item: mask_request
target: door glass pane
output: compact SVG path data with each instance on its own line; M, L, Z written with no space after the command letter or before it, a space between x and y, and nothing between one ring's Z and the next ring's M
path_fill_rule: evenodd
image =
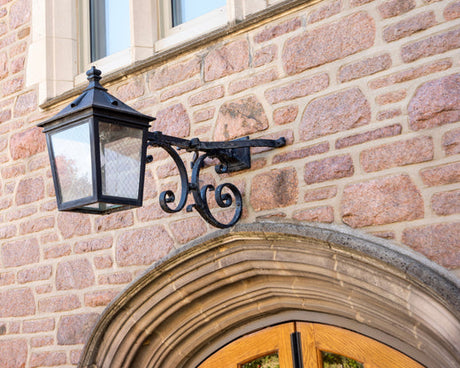
M260 357L252 361L245 364L241 365L241 368L280 368L279 359L278 353L273 353L262 357Z
M356 361L350 358L337 354L326 352L321 351L323 365L321 366L324 368L364 368L363 364Z
M130 21L129 0L90 0L90 13L91 35L91 63L97 60L123 50L130 46Z
M173 27L191 20L196 18L209 12L215 9L222 7L226 5L226 0L202 0L198 1L194 0L171 0L172 8L172 17Z
M51 135L51 142L58 179L60 194L63 202L71 201L91 196L93 187L92 178L91 153L89 121L72 127L56 132Z

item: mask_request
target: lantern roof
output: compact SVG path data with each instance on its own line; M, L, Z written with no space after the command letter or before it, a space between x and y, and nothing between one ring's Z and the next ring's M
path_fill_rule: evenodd
M156 118L142 114L107 92L107 89L102 86L99 82L101 79L101 71L92 66L92 68L86 72L89 83L81 95L72 102L57 114L51 118L39 124L40 127L45 127L54 122L70 116L79 112L89 109L100 112L105 112L109 113L111 117L118 116L123 116L135 119L138 124L143 125L148 125L148 122L153 120Z

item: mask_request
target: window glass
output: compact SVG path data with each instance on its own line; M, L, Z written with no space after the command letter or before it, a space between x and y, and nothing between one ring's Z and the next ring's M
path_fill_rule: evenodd
M130 46L130 21L129 0L90 0L90 16L91 38L91 62L102 58L123 50Z
M194 0L171 0L172 12L172 21L173 27L189 21L207 13L215 9L222 7L226 5L226 0L202 0L198 1Z
M245 364L241 365L241 368L280 368L279 359L278 353L274 353L261 357L260 357L252 361Z
M337 354L321 351L322 360L323 368L364 368L363 364L353 359Z
M110 123L100 122L100 141L102 193L103 195L137 199L139 195L139 183L141 172L142 138L143 132L142 130Z
M51 139L59 185L59 191L63 202L72 201L91 196L93 187L92 176L90 133L89 125L89 121L79 125L62 130L52 134Z

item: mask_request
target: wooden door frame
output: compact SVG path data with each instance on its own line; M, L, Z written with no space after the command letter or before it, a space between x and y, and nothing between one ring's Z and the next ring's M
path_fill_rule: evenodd
M191 243L154 265L109 305L99 320L85 346L79 365L84 368L159 367L195 367L209 355L239 337L268 326L290 321L318 322L346 328L381 342L402 352L427 367L452 366L460 365L460 353L455 343L460 339L460 307L458 279L417 253L394 245L384 240L336 226L314 226L280 223L259 223L237 226L230 230L222 230Z
M295 333L295 324L293 321L282 324L265 328L254 333L246 335L232 342L216 352L205 360L198 368L204 368L229 367L236 368L253 360L272 353L277 353L280 366L284 368L294 368L293 361L293 356L291 346L291 334Z

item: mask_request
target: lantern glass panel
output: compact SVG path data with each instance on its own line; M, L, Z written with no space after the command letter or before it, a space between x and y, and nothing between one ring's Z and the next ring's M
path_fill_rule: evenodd
M91 159L90 125L89 119L81 124L50 134L58 182L59 192L63 203L80 199L92 196L93 190L92 170Z
M101 122L99 124L100 146L101 168L102 195L107 196L138 199L140 186L141 174L141 163L143 143L143 130L116 124Z

